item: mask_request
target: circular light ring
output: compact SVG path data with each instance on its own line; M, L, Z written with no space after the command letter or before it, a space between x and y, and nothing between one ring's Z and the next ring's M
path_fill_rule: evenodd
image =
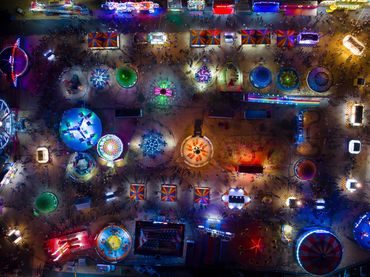
M262 89L267 87L271 84L272 80L272 75L271 71L267 68L263 66L258 66L251 71L249 77L251 83L254 87Z
M202 167L209 163L209 162L213 157L214 152L212 143L208 138L204 136L202 137L198 136L194 137L189 135L182 143L181 148L181 155L184 159L185 163L193 167Z
M308 159L301 159L296 162L294 166L294 172L296 177L301 180L305 181L309 181L315 178L317 173L317 168L315 164L312 160Z
M139 145L140 148L144 157L148 157L154 159L158 156L164 153L167 143L164 138L163 134L157 131L153 130L150 131L142 135L141 142Z
M123 151L123 144L120 138L115 135L111 134L108 134L100 138L97 145L97 151L100 157L107 161L113 161L117 159L122 155Z
M67 146L75 151L80 152L84 151L96 145L98 141L101 136L102 130L102 125L99 117L95 113L88 109L84 108L73 108L64 112L62 118L59 129L60 135L63 141Z
M370 213L366 211L366 213L362 215L358 218L354 224L353 231L354 238L357 243L363 248L369 250L370 248Z
M135 69L130 66L125 66L118 68L116 71L116 79L119 85L124 88L126 89L131 88L135 86L138 80L138 75Z
M93 87L97 89L103 89L109 85L110 76L109 71L109 69L103 68L97 68L92 71L91 72L90 77L90 81Z
M318 67L313 69L308 73L306 80L308 87L312 90L320 93L328 91L332 85L333 80L332 79L332 75L328 69L322 67Z
M12 114L7 104L4 100L0 99L0 149L4 149L7 145L9 143L10 139L14 134L14 123Z
M297 241L295 255L300 266L308 273L316 275L325 275L334 271L339 265L342 259L343 251L340 241L334 234L327 230L316 228L308 231L302 234Z
M100 231L96 238L95 243L96 250L100 257L104 260L108 262L115 263L120 261L127 257L131 250L132 246L132 239L130 235L126 229L120 226L116 225L109 225Z
M59 204L58 198L57 197L54 193L48 192L43 192L36 198L35 203L35 211L39 214L45 215L54 212L57 208Z

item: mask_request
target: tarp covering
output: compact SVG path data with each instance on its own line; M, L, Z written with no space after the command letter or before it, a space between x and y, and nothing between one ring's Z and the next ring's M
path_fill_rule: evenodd
M277 46L280 47L286 47L290 48L295 46L295 44L296 32L293 30L278 30L276 31L277 37Z
M91 49L118 49L119 47L119 36L117 32L92 32L88 33L88 47Z

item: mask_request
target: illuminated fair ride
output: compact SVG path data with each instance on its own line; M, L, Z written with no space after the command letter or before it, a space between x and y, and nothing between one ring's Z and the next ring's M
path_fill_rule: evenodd
M182 142L181 149L181 155L184 159L185 163L193 167L202 167L209 163L209 162L213 157L213 146L211 142L207 137L203 136L204 137L196 136L189 136Z
M11 46L5 47L0 53L0 71L8 77L12 82L15 88L17 86L17 82L18 78L25 74L28 67L28 56L24 50L20 46L20 38L18 38L15 43Z
M293 90L298 89L300 84L298 72L296 70L292 68L281 68L277 76L277 84L278 88L285 91L289 91Z
M109 225L100 231L95 240L96 250L100 257L104 260L111 263L116 263L122 260L127 257L131 250L132 244L132 240L130 235L127 230L120 226L116 225Z
M267 87L271 84L272 80L272 75L271 71L267 68L263 66L258 66L251 71L249 77L251 84L256 88L262 89Z
M152 91L153 89L154 95L153 102L158 105L161 106L166 106L171 102L172 102L175 96L176 89L175 88L175 84L171 81L167 79L163 79L159 80L156 80L152 86Z
M73 101L77 101L82 99L88 95L90 87L89 87L87 78L81 68L76 66L70 68L66 68L62 73L60 79L61 80L60 85L63 94L65 99Z
M95 159L89 154L84 152L76 152L71 155L71 156L67 165L67 175L69 175L74 181L79 182L86 182L96 175L97 171L98 171Z
M14 123L14 116L7 104L4 100L0 99L0 150L5 148L8 143L15 132Z
M353 233L355 241L362 247L365 249L369 250L370 248L370 213L366 212L366 213L360 216L356 221L353 228Z
M308 273L316 275L325 275L334 271L339 265L342 259L343 251L340 241L334 234L327 230L317 228L313 228L302 234L297 241L296 246L296 258L300 266Z
M308 73L306 81L309 88L314 91L317 92L321 93L325 92L329 90L331 86L333 81L332 79L332 75L328 69L321 67L317 67L313 69Z
M158 156L164 153L167 143L164 138L163 134L157 131L153 130L143 134L141 138L141 142L139 145L140 148L144 157L148 157L152 159L154 159Z
M107 134L100 138L97 145L97 151L100 157L106 161L108 162L112 162L119 158L122 154L124 149L123 144L120 138L115 135L111 134Z
M309 181L315 178L317 174L317 169L316 165L312 160L308 159L301 159L296 162L294 166L294 170L295 176L299 179L303 181Z
M212 74L210 69L209 69L207 65L203 64L195 73L195 79L198 83L202 83L207 84L211 82L212 78Z
M102 125L99 117L95 113L88 109L84 108L73 108L64 112L62 118L59 129L60 134L61 138L66 145L70 148L77 152L86 150L96 145L101 135L102 131Z
M118 68L117 67L116 74L116 80L119 85L123 88L127 89L131 88L135 86L138 80L138 75L135 69L132 67L128 65L125 65Z
M44 192L37 196L37 197L34 204L34 214L38 216L39 215L45 215L49 214L53 212L57 209L59 202L57 197L54 193L48 192Z
M110 77L109 70L108 68L96 68L90 72L90 82L93 87L100 90L105 88L109 86Z

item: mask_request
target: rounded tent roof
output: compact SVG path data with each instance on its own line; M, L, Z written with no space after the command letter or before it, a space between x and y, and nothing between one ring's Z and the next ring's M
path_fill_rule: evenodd
M299 238L297 242L296 253L296 258L300 266L306 271L311 274L318 275L324 275L328 274L332 272L338 267L340 263L342 258L343 250L340 242L338 238L332 233L326 230L316 228L308 231L302 234Z
M297 178L306 181L312 180L316 176L317 172L317 168L315 164L312 160L308 159L302 159L298 161L297 161L294 167L294 172Z
M102 125L99 117L95 113L88 109L84 108L73 108L64 112L61 121L59 130L61 138L66 145L70 148L76 151L84 151L88 149L97 144L102 132Z
M56 195L50 192L43 192L36 198L35 203L35 212L38 214L48 214L54 212L57 208L59 203Z
M113 161L119 158L123 152L123 144L120 138L115 135L111 134L107 134L100 138L97 145L97 151L100 157L107 161Z
M325 92L329 90L332 84L332 75L328 69L321 67L316 67L309 72L307 76L307 84L310 89L316 92Z
M96 173L97 171L97 167L95 159L88 153L82 152L76 152L71 155L71 156L67 166L67 174L73 179L78 182L86 182L90 180Z
M271 84L272 80L272 75L271 71L267 68L263 66L260 66L256 67L251 71L249 76L251 84L255 87L260 89L265 88Z
M132 241L131 236L126 229L120 226L116 225L109 225L101 230L96 238L95 245L96 243L96 250L100 257L104 260L108 262L115 263L120 261L124 259L129 253L131 249L132 245Z
M116 71L116 79L119 85L124 88L131 88L136 85L136 84L138 80L138 75L136 71L133 67L126 65L125 66L119 67Z
M353 234L356 241L360 246L368 250L370 249L370 213L367 212L359 217L356 221L353 228Z
M184 159L185 163L193 167L200 167L204 166L209 163L213 156L213 146L211 142L207 137L203 136L203 137L198 136L192 137L194 136L189 136L182 142L181 149L181 154Z
M290 91L298 88L300 83L299 79L299 75L297 71L295 69L291 68L281 68L277 76L277 84L279 89L286 91Z

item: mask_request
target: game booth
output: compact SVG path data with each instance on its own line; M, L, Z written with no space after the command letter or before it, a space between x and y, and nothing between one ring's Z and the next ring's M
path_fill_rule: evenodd
M262 0L264 1L258 0L253 0L252 11L258 13L278 13L280 8L280 1L272 0Z
M221 31L217 30L190 30L190 41L191 47L202 47L216 45L220 45L221 41Z
M205 0L187 0L187 9L190 11L204 11L206 4Z
M162 255L169 256L182 257L183 255L184 242L185 224L179 224L166 222L148 221L136 221L135 234L134 253L141 255Z
M235 12L235 0L214 0L213 3L213 14L218 15L227 15L234 14Z
M132 241L131 236L126 229L120 226L112 224L105 227L96 235L95 240L95 248L98 254L104 261L112 263L116 263L121 261L127 257L131 250L132 245Z
M284 11L285 15L290 16L316 16L317 14L318 5L318 1L306 1L308 0L303 1L299 1L299 3L296 2L298 1L292 0L287 0L280 4L280 11Z
M242 45L270 45L271 43L271 31L266 29L257 30L245 29L241 31L241 35Z
M88 40L87 38L88 44L88 48L92 50L106 50L119 49L119 34L116 32L91 32L89 33L88 34Z
M296 243L296 247L295 251L296 259L300 266L308 273L314 275L326 275L333 272L338 267L341 262L343 250L340 240L330 231L319 228L311 228L300 235Z

